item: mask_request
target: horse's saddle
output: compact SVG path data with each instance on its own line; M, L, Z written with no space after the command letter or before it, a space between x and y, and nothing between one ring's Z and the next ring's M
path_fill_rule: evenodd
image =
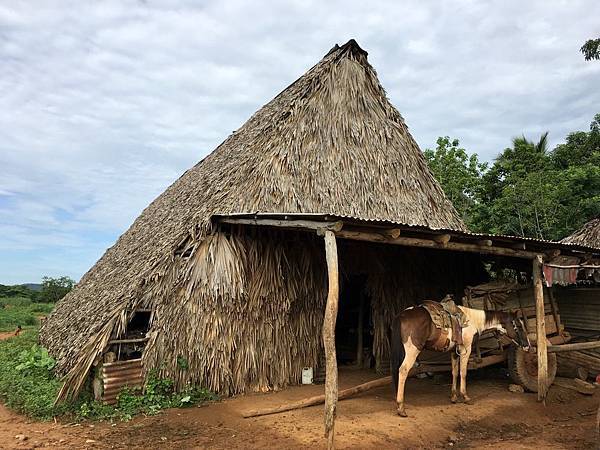
M462 345L462 328L468 325L468 321L463 312L456 305L452 299L445 299L441 302L427 300L420 305L426 309L430 316L434 324L440 331L439 336L432 342L427 343L432 349L444 351L448 349L450 342L448 338L449 333L448 330L452 329L452 341L457 345Z

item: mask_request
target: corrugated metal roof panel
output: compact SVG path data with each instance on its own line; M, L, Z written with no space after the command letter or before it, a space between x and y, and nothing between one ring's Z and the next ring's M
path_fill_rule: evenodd
M380 226L397 226L423 232L431 232L435 234L445 233L468 238L499 240L514 243L530 243L542 246L550 246L557 249L562 248L596 254L600 254L600 248L590 247L578 244L561 242L527 237L504 235L480 233L468 231L460 231L451 229L426 227L422 225L399 222L387 219L368 219L351 216L316 213L246 213L241 212L230 214L215 214L212 218L227 217L237 217L242 218L294 220L338 221L353 222L358 225L362 224Z

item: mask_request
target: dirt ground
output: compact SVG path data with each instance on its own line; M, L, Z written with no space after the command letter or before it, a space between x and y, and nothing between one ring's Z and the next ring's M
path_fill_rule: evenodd
M407 385L407 419L396 415L390 386L369 391L355 398L339 402L336 426L336 444L338 448L415 448L588 449L599 448L596 433L596 415L600 394L588 397L557 387L551 387L546 406L538 403L534 394L513 393L508 391L509 380L501 369L470 372L470 394L476 403L470 405L449 403L449 378L410 379ZM67 449L173 449L320 448L324 447L322 405L275 415L243 419L240 412L261 407L276 405L322 393L323 386L298 386L274 393L241 396L201 407L169 410L157 416L137 418L127 423L85 422L80 424L32 422L0 406L0 449L48 448ZM363 371L341 370L340 385L345 388L377 377L374 373ZM25 435L26 440L19 440L16 435Z

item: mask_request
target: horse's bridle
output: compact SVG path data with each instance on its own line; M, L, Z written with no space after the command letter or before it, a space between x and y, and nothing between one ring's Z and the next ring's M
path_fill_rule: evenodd
M514 318L511 322L516 333L520 340L522 340L523 336L521 336L522 332L525 336L526 344L517 342L515 339L508 337L517 347L521 347L523 350L528 351L531 346L530 340L524 323L521 318ZM518 324L520 325L520 329L518 325Z
M505 335L516 347L519 347L526 351L528 351L531 347L530 339L523 321L521 318L516 318L511 320L511 323L518 337L522 339L521 333L525 333L526 346L522 343L517 342L515 339L510 337L507 332L503 332L496 330L497 333ZM518 325L522 326L520 329Z

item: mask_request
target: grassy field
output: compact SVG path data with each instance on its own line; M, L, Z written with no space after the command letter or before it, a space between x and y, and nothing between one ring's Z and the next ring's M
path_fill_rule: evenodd
M19 324L24 329L35 327L39 325L39 318L47 315L54 309L54 304L50 303L37 303L26 297L0 297L0 332L14 331Z

